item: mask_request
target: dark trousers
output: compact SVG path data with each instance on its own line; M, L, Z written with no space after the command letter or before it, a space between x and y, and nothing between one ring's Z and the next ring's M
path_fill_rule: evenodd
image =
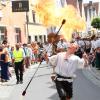
M73 86L72 88L73 83L72 82L64 81L60 81L56 78L55 82L58 94L59 94L60 100L66 100L66 98L72 98L73 92ZM66 77L68 78L62 77L64 76L57 75L58 78L69 79L71 79L71 77Z
M0 61L1 71L1 79L8 80L9 80L8 67L8 62L6 62Z
M23 61L19 62L15 62L15 72L17 81L23 81Z

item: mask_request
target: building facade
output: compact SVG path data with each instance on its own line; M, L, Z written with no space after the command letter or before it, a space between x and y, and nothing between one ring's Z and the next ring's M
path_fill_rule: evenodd
M87 23L87 32L91 34L92 29L93 29L91 25L91 22L93 18L98 17L100 16L100 2L95 2L89 1L89 3L85 3L84 6L85 11L85 15Z
M84 11L83 0L66 0L67 5L72 5L77 9L81 16L82 17L84 17Z
M0 0L0 42L1 44L4 39L7 39L8 43L12 45L14 45L14 44L19 42L24 43L35 41L39 42L43 42L47 40L47 30L41 23L40 25L39 19L35 12L33 11L33 7L31 6L32 2L32 0L29 0L29 11L27 12L12 12L12 2L10 1L5 1L1 2Z
M85 17L84 9L83 4L83 0L56 0L58 6L62 7L62 8L66 5L71 5L75 7L82 17L84 16ZM48 29L48 33L55 33L58 29L59 28L52 27Z
M27 19L28 22L26 26L27 27L27 31L26 29L28 35L28 39L30 42L33 41L42 42L42 43L46 41L47 39L47 28L42 25L37 14L36 13L33 9L33 5L31 4L33 4L33 0L29 0L29 12L27 12L28 21Z
M26 22L25 13L23 12L12 12L12 5L11 1L7 1L1 2L0 0L0 43L2 43L2 41L6 38L9 44L10 43L11 45L15 45L13 44L20 42L22 43L27 42L27 39L25 31L26 31L26 25L25 27Z

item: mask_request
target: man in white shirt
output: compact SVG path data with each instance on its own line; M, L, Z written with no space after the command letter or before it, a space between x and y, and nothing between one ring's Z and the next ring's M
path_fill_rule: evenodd
M72 98L73 88L72 89L73 82L73 78L75 77L75 73L74 75L75 71L79 68L82 68L86 65L88 64L87 57L86 53L83 54L83 58L81 59L77 56L74 54L78 47L78 45L74 43L70 43L72 44L69 44L69 46L66 52L59 53L55 56L50 57L49 60L50 64L53 66L55 66L55 70L56 76L57 76L55 80L56 86L60 99L61 100L69 100Z

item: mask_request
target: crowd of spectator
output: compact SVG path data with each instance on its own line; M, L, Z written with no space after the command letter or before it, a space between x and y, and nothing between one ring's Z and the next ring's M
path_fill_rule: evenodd
M48 64L48 60L47 60L49 56L52 56L53 52L53 43L49 43L46 41L45 43L41 43L35 41L30 44L23 43L25 44L19 43L15 44L15 46L12 46L6 42L3 42L0 46L0 76L1 82L6 82L10 79L11 75L11 73L9 71L9 67L13 67L15 69L16 63L15 65L16 60L15 62L16 56L17 57L19 53L17 53L17 56L15 54L14 56L14 51L16 50L16 46L18 46L20 50L22 50L23 55L22 70L23 72L33 64L35 64L44 60L46 60ZM85 52L87 53L89 60L89 64L93 64L91 65L98 67L96 68L100 69L100 58L99 60L100 56L100 38L95 37L97 36L92 36L90 40L90 38L88 39L77 38L73 41L76 42L79 46L79 47L76 53L79 57L82 57L82 53ZM60 52L66 51L68 47L68 41L67 43L64 39L60 39L58 43L57 42L57 47L56 49L57 53ZM16 72L16 69L15 72L15 74L18 74L18 72ZM15 77L18 78L18 75ZM23 76L23 73L22 74Z

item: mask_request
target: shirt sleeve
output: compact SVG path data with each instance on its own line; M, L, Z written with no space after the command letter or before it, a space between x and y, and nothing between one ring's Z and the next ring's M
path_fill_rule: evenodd
M23 49L22 50L23 58L25 58L25 53Z
M83 69L84 68L85 62L83 58L79 59L81 58L78 58L78 69Z
M57 60L57 55L52 55L54 56L49 57L49 64L53 66L56 66Z

